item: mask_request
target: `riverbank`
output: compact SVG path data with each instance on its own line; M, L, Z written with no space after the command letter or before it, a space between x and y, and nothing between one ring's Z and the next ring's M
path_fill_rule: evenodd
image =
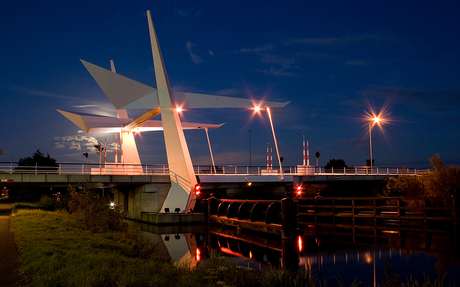
M259 270L235 265L230 263L229 259L221 256L216 253L212 254L209 259L203 260L192 269L188 266L179 266L160 254L152 244L144 240L136 238L125 232L112 232L96 233L88 230L82 222L77 217L66 212L49 212L38 210L21 210L11 219L21 254L23 265L23 272L26 276L31 286L222 286L323 286L327 284L331 286L344 286L340 282L334 280L326 282L322 279L318 281L305 270L294 273L284 270L275 270L271 269ZM393 282L386 282L388 286L444 286L440 280L432 281L419 282L402 280L404 284Z
M267 270L260 272L250 268L232 265L226 258L214 254L207 262L198 265L192 271L189 267L175 265L156 251L154 246L145 241L136 239L127 234L110 232L102 233L95 233L88 230L73 216L65 212L48 212L37 210L19 210L16 216L12 218L12 223L22 256L24 273L29 279L31 286L214 286L218 285L239 286L315 286L314 281L307 272L301 272L294 275L289 272L281 270Z

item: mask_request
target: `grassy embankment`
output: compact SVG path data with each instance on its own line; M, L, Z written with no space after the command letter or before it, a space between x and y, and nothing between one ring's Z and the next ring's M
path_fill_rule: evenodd
M156 253L153 246L146 242L139 240L124 232L115 232L95 233L87 230L83 224L73 216L65 212L51 212L36 210L20 210L11 220L23 261L23 268L31 286L217 286L314 286L314 282L307 272L300 272L294 276L286 271L269 271L259 272L249 268L231 265L224 257L214 256L204 264L199 264L193 271L184 266L177 266L167 260Z
M214 254L207 262L198 264L192 271L186 266L177 266L157 253L154 246L143 240L134 237L127 232L98 232L90 231L80 217L61 211L53 212L38 210L20 210L15 216L11 217L12 226L16 236L23 261L23 271L29 282L30 286L287 286L328 286L344 286L340 281L327 282L315 280L305 270L294 273L284 270L268 270L258 271L248 268L231 264L227 259ZM414 279L402 284L390 277L382 286L445 286L441 280L418 282Z

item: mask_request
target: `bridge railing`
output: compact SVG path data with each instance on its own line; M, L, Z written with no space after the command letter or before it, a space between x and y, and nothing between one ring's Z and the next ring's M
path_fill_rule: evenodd
M95 175L99 174L104 175L169 175L169 169L167 164L128 164L114 163L102 164L70 163L60 163L55 166L19 166L17 162L0 162L0 173L15 174L75 174L79 175L90 174ZM338 168L324 169L323 167L305 166L288 166L283 168L283 175L330 175L334 176L347 175L399 175L403 174L414 175L421 174L430 170L428 169L421 169L394 167L375 167L371 168L365 166L349 168ZM233 165L217 166L202 165L198 166L194 166L194 170L197 175L281 175L279 167L253 166L243 166Z

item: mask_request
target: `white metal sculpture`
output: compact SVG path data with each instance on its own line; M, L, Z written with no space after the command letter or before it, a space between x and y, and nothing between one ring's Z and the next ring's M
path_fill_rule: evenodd
M87 133L121 133L120 139L123 143L124 157L124 163L137 165L141 163L132 131L156 131L163 130L171 182L171 188L161 209L163 211L167 208L172 211L179 207L181 212L187 212L194 208L195 202L194 188L197 182L183 129L202 129L219 128L224 124L209 124L181 122L179 116L177 108L223 108L283 107L290 102L281 102L257 101L249 99L172 91L170 85L157 37L151 17L150 11L147 11L148 23L157 88L151 87L116 73L113 63L111 61L111 71L82 60L81 61L110 100L117 111L117 118L68 112L57 110ZM129 119L125 111L129 109L149 109L134 119ZM161 121L150 120L155 116L161 113ZM180 107L177 103L181 103Z

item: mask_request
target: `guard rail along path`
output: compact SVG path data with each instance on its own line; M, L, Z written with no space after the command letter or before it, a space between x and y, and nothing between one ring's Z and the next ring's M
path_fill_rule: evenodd
M385 232L403 233L410 231L416 231L436 233L444 233L449 234L458 233L458 200L454 197L381 197L359 198L298 198L299 221L299 225L313 226L317 229L323 230L329 228L346 230L344 229L352 230L353 234L359 232L366 232L378 234Z
M137 165L116 163L98 164L64 163L60 163L56 166L18 166L18 162L0 162L0 173L7 174L77 174L81 175L90 174L102 174L107 175L116 174L121 175L126 174L137 175L169 175L168 164L153 164ZM283 167L283 174L288 175L399 175L403 174L408 175L418 175L431 170L429 168L421 169L398 167L360 167L337 169L325 169L321 167L305 166ZM240 166L234 165L218 166L214 166L194 166L196 175L274 175L280 174L279 169L263 166ZM305 168L308 168L309 172L305 174Z

